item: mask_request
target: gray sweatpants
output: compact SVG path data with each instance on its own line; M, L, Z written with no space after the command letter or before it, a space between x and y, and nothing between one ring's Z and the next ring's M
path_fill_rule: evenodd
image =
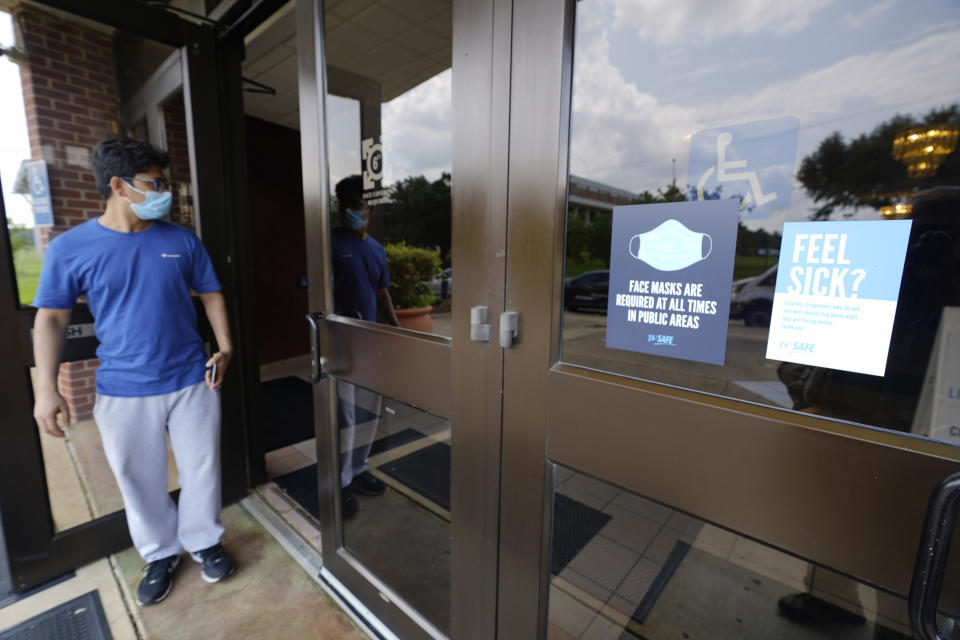
M94 409L94 419L98 427L106 456L121 491L131 538L139 554L148 562L180 553L184 549L195 552L217 544L224 532L219 520L221 506L220 441L220 408L219 391L208 389L203 382L172 393L142 397L118 397L97 394ZM167 492L168 479L166 437L168 432L178 471L180 484L179 511Z

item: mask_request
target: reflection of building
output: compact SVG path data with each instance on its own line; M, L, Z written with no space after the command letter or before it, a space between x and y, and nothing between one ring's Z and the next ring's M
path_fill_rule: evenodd
M622 189L571 174L569 183L568 210L569 215L579 217L588 224L594 221L595 216L601 213L612 214L613 207L628 204L637 197L635 193Z

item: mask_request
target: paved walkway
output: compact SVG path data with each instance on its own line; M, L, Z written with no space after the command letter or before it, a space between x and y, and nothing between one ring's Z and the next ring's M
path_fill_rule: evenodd
M0 608L0 632L44 611L92 590L98 591L114 640L205 640L245 638L315 638L335 640L367 640L368 636L329 598L319 585L241 505L233 505L224 510L222 519L227 531L223 541L238 565L237 573L219 584L211 585L202 580L199 566L184 555L175 575L175 588L163 603L147 607L139 607L132 596L140 578L143 563L134 550L130 549L77 570L75 577L56 584L27 598Z

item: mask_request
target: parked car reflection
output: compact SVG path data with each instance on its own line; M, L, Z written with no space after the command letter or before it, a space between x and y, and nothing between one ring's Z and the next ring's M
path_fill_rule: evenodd
M605 312L607 308L609 281L609 270L594 270L566 279L564 286L564 308L574 311L580 308L586 308L599 309Z
M777 275L777 264L759 275L734 281L731 296L730 319L743 319L746 326L769 326L771 317L774 293Z
M452 268L446 268L440 272L432 279L425 282L432 294L441 299L446 299L451 297L452 293Z

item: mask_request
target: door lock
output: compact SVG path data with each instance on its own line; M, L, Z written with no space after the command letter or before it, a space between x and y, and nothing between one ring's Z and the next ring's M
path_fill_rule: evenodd
M518 312L507 311L500 314L500 325L499 329L500 341L501 348L510 348L515 344L518 333Z
M484 306L473 306L471 310L470 337L471 341L482 342L488 342L490 338L490 325L488 321L488 307Z

